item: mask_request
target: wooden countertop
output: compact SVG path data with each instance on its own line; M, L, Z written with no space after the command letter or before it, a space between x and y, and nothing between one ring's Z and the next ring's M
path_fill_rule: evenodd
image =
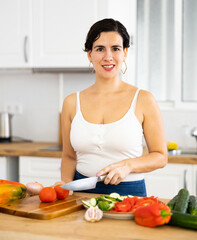
M47 148L51 146L58 145L58 143L56 142L13 142L11 143L0 143L0 155L3 156L29 156L48 157L61 158L63 152L59 151L46 151L41 149ZM176 155L178 156L173 155L175 156L170 156L168 157L169 163L173 163L192 164L197 164L197 155Z
M67 215L48 220L39 220L21 217L0 213L0 239L5 240L9 239L20 240L34 239L35 240L60 240L64 239L71 240L107 240L111 239L116 240L153 240L175 240L196 239L196 231L166 225L154 228L150 228L137 225L133 220L123 220L104 218L100 221L96 223L90 223L85 221L84 218L85 209ZM83 195L89 197L96 196L90 194L74 193L77 195Z

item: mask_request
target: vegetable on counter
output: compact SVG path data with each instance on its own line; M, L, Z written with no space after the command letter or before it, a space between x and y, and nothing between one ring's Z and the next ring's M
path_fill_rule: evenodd
M189 191L187 189L183 188L184 189L180 189L177 195L168 202L168 205L171 209L172 214L171 219L169 223L171 225L181 227L197 230L197 197L193 196L194 195L189 195Z
M56 192L57 196L57 199L62 200L66 198L69 194L69 190L68 190L61 188L62 184L58 184L60 185L56 185L54 188Z
M50 202L54 202L56 200L57 196L55 189L52 187L45 187L40 191L39 196L40 200L45 203Z
M177 212L173 210L172 209L172 214L171 219L169 223L169 225L170 225L186 228L193 229L197 230L197 216L186 213Z
M103 212L97 207L91 207L87 209L84 216L85 220L91 222L97 222L101 220L103 216Z
M20 199L25 197L26 195L26 190L27 190L25 185L21 183L17 182L9 181L0 179L0 204L4 204L10 201L12 201Z
M187 189L184 188L182 189L178 192L178 196L174 206L173 210L178 211L176 212L186 213L188 205L189 197L189 193Z
M160 202L155 203L145 206L138 207L135 211L134 214L135 218L134 218L136 223L143 226L149 227L153 227L166 224L170 221L171 217L171 211L169 207L165 204Z
M29 195L39 195L39 194L43 187L43 185L37 182L31 182L26 184L27 192Z

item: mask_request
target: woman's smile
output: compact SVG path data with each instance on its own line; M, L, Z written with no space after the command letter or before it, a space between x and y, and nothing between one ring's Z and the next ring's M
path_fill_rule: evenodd
M101 66L105 69L104 70L108 71L112 71L114 69L115 65L111 64L109 65L103 65Z

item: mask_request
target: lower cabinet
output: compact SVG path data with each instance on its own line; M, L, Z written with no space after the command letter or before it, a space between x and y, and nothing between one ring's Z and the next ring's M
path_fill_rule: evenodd
M61 159L59 158L38 157L28 157L24 156L26 157L20 157L19 162L19 181L24 184L29 183L27 182L32 182L36 181L40 183L44 186L48 186L52 185L56 182L61 180Z
M18 181L18 157L6 156L0 156L0 179L2 179L12 181Z
M148 173L145 174L145 179L147 190L147 195L149 196L153 196L151 195L157 196L161 198L168 198L170 199L176 195L181 188L186 188L189 190L190 194L192 194L196 195L197 179L196 175L197 173L197 167L196 165L188 164L172 164L168 163L167 166L161 169L158 169L152 172Z

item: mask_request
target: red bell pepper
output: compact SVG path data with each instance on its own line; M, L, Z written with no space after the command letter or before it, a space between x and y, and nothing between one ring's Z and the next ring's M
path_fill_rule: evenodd
M140 207L135 210L134 214L135 218L135 222L140 225L149 227L153 227L161 225L166 224L170 221L171 217L171 211L169 207L165 204L160 202L155 203L150 205Z

